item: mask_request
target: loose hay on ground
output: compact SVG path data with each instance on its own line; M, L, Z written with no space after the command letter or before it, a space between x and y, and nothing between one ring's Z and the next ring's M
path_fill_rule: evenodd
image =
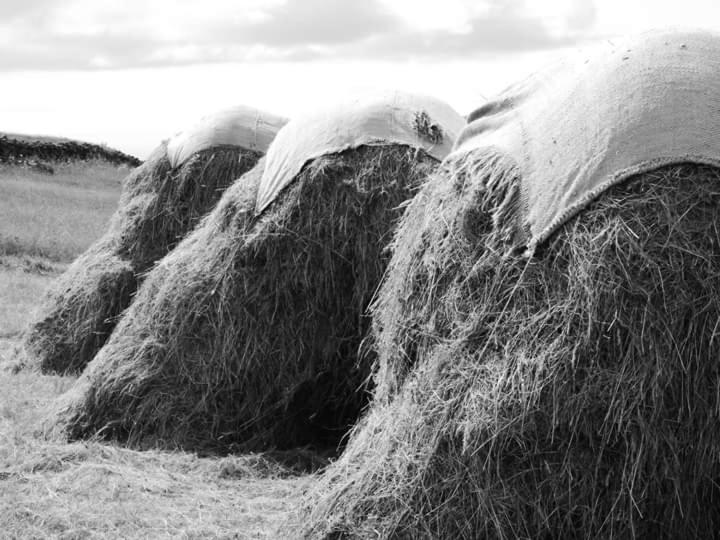
M707 166L682 164L642 174L608 190L553 234L529 259L523 256L516 240L522 233L513 209L519 203L516 170L504 157L472 154L448 163L410 204L397 234L387 279L375 307L375 344L379 355L374 402L352 434L344 455L323 474L288 529L305 537L492 538L714 538L720 525L720 377L718 327L720 316L720 170Z
M49 293L24 338L24 361L32 366L39 365L42 370L62 373L81 371L104 343L114 327L118 316L129 304L143 273L176 245L179 241L215 204L226 187L255 164L261 153L236 147L216 147L199 151L174 170L170 164L164 142L144 164L131 173L125 180L119 206L104 236L75 261Z
M56 419L72 438L98 434L140 445L236 448L290 447L308 444L333 446L354 421L367 396L360 388L369 373L369 357L358 360L358 351L370 321L364 312L383 274L388 257L384 251L400 213L400 208L438 163L424 152L403 145L365 146L313 159L262 215L255 217L256 196L264 162L236 182L200 226L148 274L135 299L108 342L61 405Z

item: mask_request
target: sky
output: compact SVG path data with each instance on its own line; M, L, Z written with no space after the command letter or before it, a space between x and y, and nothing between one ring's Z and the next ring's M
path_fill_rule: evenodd
M195 122L201 115L242 103L289 117L315 108L344 94L392 88L433 95L466 114L508 85L532 73L557 56L600 40L653 28L673 26L720 29L720 0L191 0L1 0L0 11L0 131L63 136L104 143L143 158L161 141Z

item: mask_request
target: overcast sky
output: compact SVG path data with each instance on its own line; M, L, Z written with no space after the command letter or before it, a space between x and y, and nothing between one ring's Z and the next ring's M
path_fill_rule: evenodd
M59 135L106 143L144 158L155 145L209 111L236 104L248 104L289 116L316 106L338 94L374 88L397 88L431 94L447 101L464 114L507 85L535 70L554 56L596 40L655 27L675 26L720 28L720 0L702 0L270 0L0 0L0 130Z

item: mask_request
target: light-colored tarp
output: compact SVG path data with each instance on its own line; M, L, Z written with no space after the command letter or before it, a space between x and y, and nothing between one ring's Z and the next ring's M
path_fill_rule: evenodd
M205 116L189 129L178 134L168 141L167 148L167 154L172 168L182 165L189 157L203 150L219 146L233 146L265 153L281 127L287 123L287 119L251 107L237 106Z
M448 105L434 98L395 91L389 91L348 99L295 119L282 128L268 150L263 177L260 183L255 213L261 213L298 174L307 162L320 156L338 152L365 145L380 145L401 144L422 149L440 161L450 152L458 134L466 121Z
M665 165L684 161L720 165L720 38L719 34L697 31L655 31L632 37L609 40L584 52L579 52L514 86L470 115L468 125L458 139L453 157L478 149L500 149L517 162L522 176L521 185L524 224L532 234L527 243L530 251L604 190L632 175Z

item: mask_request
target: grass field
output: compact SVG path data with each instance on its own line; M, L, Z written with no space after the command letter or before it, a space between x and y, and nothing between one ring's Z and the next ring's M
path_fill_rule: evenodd
M136 451L94 441L69 444L48 433L43 421L50 403L73 384L74 378L10 372L13 349L31 311L36 307L45 290L73 258L101 234L117 202L120 189L119 180L128 171L99 163L58 165L55 175L45 175L24 167L0 166L0 539L59 538L273 538L276 527L310 480L307 471L321 463L310 453L201 457L184 452Z
M31 312L36 306L53 278L63 270L64 265L47 262L34 258L18 256L6 256L0 258L0 339L16 338L22 330Z
M104 228L109 217L115 209L120 191L120 181L128 172L128 168L112 166L102 161L56 164L54 175L48 175L27 167L0 165L0 256L33 256L59 262L69 262L86 248Z
M122 179L128 172L127 168L114 166L102 161L54 163L55 174L49 175L25 166L0 165L0 339L17 336L53 277L59 274L69 262L83 251L101 234L116 206L120 192Z

